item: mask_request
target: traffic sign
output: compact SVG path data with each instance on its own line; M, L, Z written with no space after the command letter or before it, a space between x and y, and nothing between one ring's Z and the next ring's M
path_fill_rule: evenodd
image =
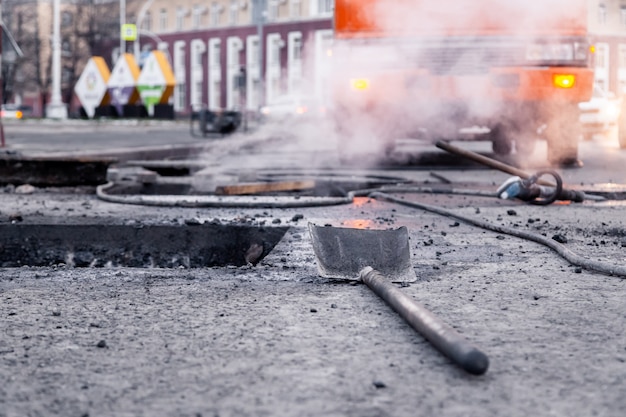
M137 38L137 26L134 24L123 24L121 28L121 36L124 41L135 41Z

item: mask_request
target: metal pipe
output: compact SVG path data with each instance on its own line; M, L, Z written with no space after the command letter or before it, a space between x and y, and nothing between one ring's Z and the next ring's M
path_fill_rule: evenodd
M370 267L366 267L360 273L360 278L367 286L390 306L415 330L428 340L442 353L467 372L477 375L483 374L488 370L489 362L488 356L469 342L455 330L420 304L416 302L401 291L377 271Z
M120 56L126 52L126 44L122 31L123 26L126 22L126 0L120 0L120 29L119 33L120 37Z
M521 178L526 179L530 178L531 174L517 168L484 156L452 145L446 142L438 141L435 145L439 148L474 161L484 165ZM536 182L541 185L552 186L556 185L551 182L540 179Z
M46 110L46 115L48 118L67 119L67 109L62 101L61 90L61 46L60 23L60 0L54 0L53 7L53 27L52 50L52 84L51 99Z

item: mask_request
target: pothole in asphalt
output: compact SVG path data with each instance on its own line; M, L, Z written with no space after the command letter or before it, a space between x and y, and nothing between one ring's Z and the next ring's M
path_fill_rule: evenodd
M395 176L375 175L363 172L303 171L282 171L262 170L251 173L239 172L205 172L195 175L187 175L181 170L181 175L173 175L166 165L162 164L155 168L153 164L135 162L136 166L111 170L112 185L107 188L107 194L120 195L177 195L181 196L194 195L216 195L220 196L251 195L305 197L309 196L322 197L333 197L344 196L351 191L377 188L389 185L406 184L411 182L404 177Z
M148 268L152 267L171 268L183 267L187 268L254 265L264 258L284 236L289 227L265 227L249 225L230 225L209 223L194 225L130 225L73 224L69 225L47 224L0 224L0 266L5 267L66 265L72 267L127 267Z

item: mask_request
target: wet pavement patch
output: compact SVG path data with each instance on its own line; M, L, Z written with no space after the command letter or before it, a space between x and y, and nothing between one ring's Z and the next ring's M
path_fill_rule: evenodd
M67 265L73 267L135 267L139 268L160 267L168 268L183 267L189 268L223 266L241 266L257 263L265 257L283 237L289 227L264 227L249 225L210 224L196 225L130 225L73 224L69 225L49 224L10 224L0 225L0 267L7 267Z

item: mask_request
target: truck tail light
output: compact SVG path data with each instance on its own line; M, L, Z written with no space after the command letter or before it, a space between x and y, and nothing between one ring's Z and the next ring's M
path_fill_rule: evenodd
M559 88L568 89L574 87L576 80L576 76L572 74L555 74L553 77L553 83L555 87Z
M369 89L370 87L370 82L368 79L362 78L358 78L360 79L351 79L350 82L352 89L358 91L364 91Z

